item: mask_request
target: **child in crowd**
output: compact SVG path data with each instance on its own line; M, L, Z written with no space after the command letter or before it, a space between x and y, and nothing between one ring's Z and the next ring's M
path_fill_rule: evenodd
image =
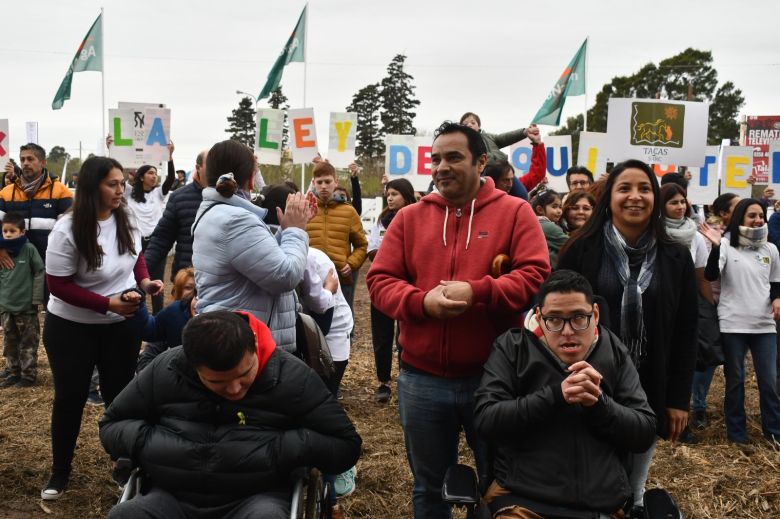
M2 247L7 250L13 259L14 265L13 269L0 269L0 312L4 334L4 354L7 364L5 377L0 383L0 387L29 387L35 384L37 373L37 356L40 333L40 327L37 312L37 305L43 303L44 264L37 250L28 240L25 234L25 219L18 213L7 213L2 221Z
M137 362L136 371L139 372L147 366L158 355L169 349L182 344L181 337L182 331L188 320L197 314L195 307L197 300L195 285L195 270L191 266L179 271L174 279L173 296L174 301L165 307L155 316L150 315L145 305L141 305L137 317L132 318L139 326L141 338L146 342Z
M542 190L531 201L532 207L538 218L547 242L549 253L551 267L555 269L557 265L557 258L558 252L563 245L568 240L568 236L559 225L560 220L563 212L561 198L560 194L553 190Z

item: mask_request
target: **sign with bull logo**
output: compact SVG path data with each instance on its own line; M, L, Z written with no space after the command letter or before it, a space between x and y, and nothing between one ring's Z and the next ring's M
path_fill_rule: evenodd
M611 98L609 102L608 121L608 157L617 162L631 158L643 160L648 163L672 164L696 167L703 165L707 138L709 103L666 100L632 99Z

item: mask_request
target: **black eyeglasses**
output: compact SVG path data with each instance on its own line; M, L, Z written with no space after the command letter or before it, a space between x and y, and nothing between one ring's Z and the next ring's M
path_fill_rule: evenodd
M541 318L544 323L549 332L561 332L567 323L569 324L573 331L581 331L585 330L589 327L593 314L592 312L588 314L577 314L569 318L542 315Z

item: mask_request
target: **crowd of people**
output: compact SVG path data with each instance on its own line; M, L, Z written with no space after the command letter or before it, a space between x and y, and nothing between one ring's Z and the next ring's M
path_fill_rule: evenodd
M90 157L79 170L74 193L45 169L45 150L34 143L20 147L20 169L7 168L7 184L1 191L0 289L5 365L0 387L29 387L36 384L40 305L45 305L43 340L54 380L51 474L40 498L53 501L65 493L94 370L106 411L100 422L100 440L113 462L128 457L148 475L152 489L112 509L111 517L288 517L291 473L298 467L318 467L332 487L328 505L334 518L344 516L337 499L354 491L361 439L341 404L341 382L348 369L355 320L353 302L360 269L370 259L366 275L377 383L373 397L379 406L391 402L395 388L408 462L414 481L412 501L415 518L450 518L452 508L441 497L446 472L457 460L461 430L474 455L484 502L493 517L642 517L644 491L657 439L696 442L694 430L708 427L707 395L716 366L723 365L726 383L724 412L728 440L738 444L748 443L745 409L745 357L750 350L758 382L763 436L780 442L777 323L780 319L780 212L767 221L767 200L743 199L725 192L705 208L690 205L684 174L657 176L647 164L633 159L614 165L597 180L587 168L574 166L566 174L568 193L556 192L545 185L546 155L536 126L500 134L483 132L479 116L468 111L457 123L444 122L433 135L431 192L421 196L407 179L384 179L385 206L367 236L361 221L359 166L349 166L351 197L328 160L316 158L311 185L302 191L293 183L265 186L253 151L235 140L223 141L198 154L189 182L174 168L172 142L165 180L158 186L157 167L149 164L130 171L109 157ZM324 337L330 369L322 376L304 364L301 312L311 316ZM530 171L519 178L500 149L527 137L533 145ZM163 308L165 263L175 244L171 273L173 302ZM391 380L396 353L400 375Z

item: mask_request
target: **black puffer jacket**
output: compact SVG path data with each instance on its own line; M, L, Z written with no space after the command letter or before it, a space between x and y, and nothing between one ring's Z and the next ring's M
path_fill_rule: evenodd
M171 273L171 281L180 269L192 266L192 239L191 228L194 222L196 213L202 201L202 189L197 183L193 182L171 193L163 214L151 236L151 240L144 255L147 266L150 272L154 272L164 260L176 241L176 248Z
M494 448L493 470L498 483L518 496L549 504L585 510L589 509L609 513L616 511L624 505L631 492L622 458L628 452L644 452L654 442L656 422L628 352L615 335L600 326L600 340L586 359L603 377L601 384L603 398L592 407L567 404L563 398L561 383L568 375L552 353L530 332L512 329L499 337L485 366L481 384L475 395L475 422L477 430Z
M107 452L114 457L129 457L150 476L152 484L172 493L177 499L199 507L219 506L260 492L291 488L290 471L299 466L315 466L327 473L338 474L354 466L360 454L361 440L348 417L317 375L300 360L276 347L244 399L234 402L228 401L206 389L188 363L180 346L160 355L117 396L100 421L100 439Z

